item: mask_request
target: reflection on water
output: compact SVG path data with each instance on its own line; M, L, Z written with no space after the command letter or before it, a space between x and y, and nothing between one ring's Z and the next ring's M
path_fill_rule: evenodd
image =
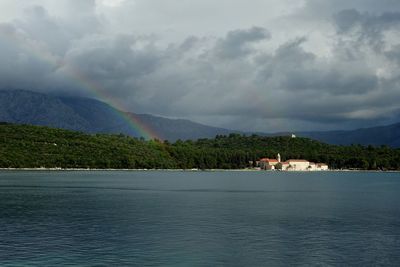
M296 265L400 265L400 174L394 173L276 173L254 172L0 172L0 266L29 265L43 266L68 265L114 265L211 266L218 265L237 266Z

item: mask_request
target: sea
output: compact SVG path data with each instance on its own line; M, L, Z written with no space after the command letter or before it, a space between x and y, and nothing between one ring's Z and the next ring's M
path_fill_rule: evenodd
M304 173L240 171L189 172L181 171L0 171L0 266L400 266L400 174L385 172L311 172Z

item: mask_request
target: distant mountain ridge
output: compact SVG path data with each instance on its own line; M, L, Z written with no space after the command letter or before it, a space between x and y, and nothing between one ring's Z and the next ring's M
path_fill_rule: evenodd
M106 103L94 99L75 97L60 97L24 90L0 90L0 121L21 124L29 124L33 125L46 126L92 133L121 133L136 137L140 137L139 133L119 114L122 111L118 111ZM179 119L169 119L146 114L125 113L128 116L133 116L151 129L162 138L172 141L179 139L188 139L211 138L218 134L240 133L236 131L204 125L187 120Z
M0 121L21 124L27 124L53 127L92 133L121 133L136 137L141 137L118 112L116 109L105 103L94 99L74 97L61 97L23 90L0 90ZM375 145L387 145L393 147L400 147L400 123L397 124L346 131L336 131L294 132L297 136L306 137L332 144L346 145L350 144ZM129 116L133 116L158 134L161 138L173 141L180 139L184 140L189 139L212 138L218 135L227 135L231 133L250 134L244 132L209 126L182 119L171 119L145 114L125 113ZM286 133L258 133L262 135L271 136L290 134Z
M362 128L354 130L348 131L335 131L303 132L298 132L297 135L302 137L306 137L328 143L340 145L360 144L367 145L387 145L393 147L400 147L400 123L389 125L366 128Z

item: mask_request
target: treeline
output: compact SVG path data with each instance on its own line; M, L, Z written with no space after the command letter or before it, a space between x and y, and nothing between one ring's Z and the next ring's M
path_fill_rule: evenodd
M144 141L120 135L106 135L102 134L90 135L66 130L24 125L0 125L0 167L4 168L8 167L17 168L57 167L66 168L97 168L101 169L112 168L174 168L176 164L175 160L171 157L165 147L161 143L154 141Z
M248 136L233 134L226 136L217 136L213 139L200 139L196 141L179 141L172 143L155 140L148 141L121 135L96 134L92 135L65 130L34 126L5 124L0 125L0 168L35 168L44 167L48 168L57 167L63 168L134 169L190 169L194 168L205 169L239 169L249 167L249 162L254 162L260 158L265 157L275 158L276 154L280 153L283 160L301 158L311 161L327 163L331 168L340 169L400 170L400 149L393 149L386 146L375 147L371 146L366 147L358 145L346 146L329 145L305 138Z

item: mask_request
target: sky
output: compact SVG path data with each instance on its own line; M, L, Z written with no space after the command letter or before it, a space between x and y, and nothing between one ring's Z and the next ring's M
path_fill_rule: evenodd
M394 0L200 0L0 0L0 89L23 89L53 94L91 97L117 104L127 111L152 114L172 118L184 118L210 125L240 130L272 132L281 131L351 129L399 122L400 103L400 1Z

